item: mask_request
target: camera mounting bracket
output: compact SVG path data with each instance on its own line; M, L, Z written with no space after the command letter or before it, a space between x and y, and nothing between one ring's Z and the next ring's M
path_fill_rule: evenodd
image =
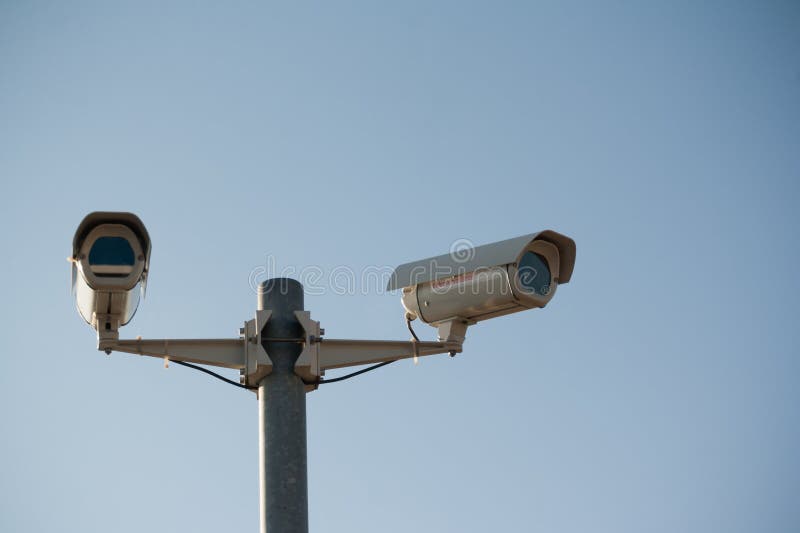
M272 371L272 363L262 341L296 342L303 344L303 348L295 364L295 372L306 384L306 392L316 389L326 370L371 364L408 358L446 353L453 355L461 352L468 322L461 320L453 320L440 325L440 341L335 339L323 338L319 322L312 320L309 311L294 311L296 316L304 331L303 337L290 339L270 339L262 336L262 332L272 313L268 310L256 311L256 317L245 322L238 339L164 339L146 340L141 338L121 340L110 335L99 342L98 348L107 352L115 351L240 370L240 382L252 387Z

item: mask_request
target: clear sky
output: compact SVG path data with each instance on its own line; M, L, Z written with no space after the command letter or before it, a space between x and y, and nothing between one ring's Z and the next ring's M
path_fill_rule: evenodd
M797 302L800 156L800 9L796 2L450 2L96 2L0 2L0 216L4 305L0 311L0 530L33 532L256 531L258 522L256 397L193 371L150 358L96 352L94 334L75 312L66 259L77 222L92 210L129 210L141 215L154 241L148 295L123 337L233 337L256 308L252 284L268 270L319 268L326 276L305 304L331 337L407 339L399 297L370 287L339 291L336 272L387 266L443 253L459 238L481 244L548 228L573 236L579 246L574 276L548 307L482 323L469 331L463 355L404 362L313 392L308 398L310 524L313 531L449 532L790 532L800 530L800 363ZM419 335L432 340L435 331L419 324Z

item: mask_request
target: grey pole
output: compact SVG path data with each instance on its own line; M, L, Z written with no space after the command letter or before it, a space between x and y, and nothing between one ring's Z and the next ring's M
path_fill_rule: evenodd
M294 366L303 346L297 342L277 341L269 339L295 339L303 337L303 329L293 313L304 308L303 287L296 279L274 278L260 284L258 294L258 309L273 311L262 333L264 347L272 362L273 372L261 380L258 386L259 424L260 508L260 533L308 533L308 521L306 419L305 388L301 378L294 373Z

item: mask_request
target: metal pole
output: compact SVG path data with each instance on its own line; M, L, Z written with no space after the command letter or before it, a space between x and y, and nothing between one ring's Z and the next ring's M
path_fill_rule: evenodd
M303 337L303 329L293 313L297 310L303 310L303 287L298 281L286 278L274 278L261 283L258 293L258 310L271 310L272 314L262 333L264 347L272 362L272 373L261 380L258 386L259 420L260 512L260 533L308 533L306 417L305 388L301 378L294 373L294 366L303 346L297 342L273 341L268 339L294 339Z

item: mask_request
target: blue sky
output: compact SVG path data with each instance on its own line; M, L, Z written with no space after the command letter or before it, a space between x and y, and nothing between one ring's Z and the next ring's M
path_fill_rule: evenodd
M314 392L308 398L310 526L313 531L786 532L800 530L800 432L798 336L798 181L800 177L800 10L794 2L506 2L180 3L0 3L0 219L6 284L0 341L0 531L244 531L257 529L257 415L254 395L158 360L95 352L94 334L77 315L69 290L68 257L73 230L89 210L131 210L144 220L154 241L147 298L124 337L233 337L256 308L250 281L272 261L278 269L318 267L329 277L341 267L355 272L445 253L457 238L480 244L548 228L573 236L579 246L574 276L547 308L492 320L470 329L463 355L400 363ZM399 296L375 290L341 294L331 289L306 296L306 307L333 338L407 338ZM420 335L431 340L435 331L420 324Z

